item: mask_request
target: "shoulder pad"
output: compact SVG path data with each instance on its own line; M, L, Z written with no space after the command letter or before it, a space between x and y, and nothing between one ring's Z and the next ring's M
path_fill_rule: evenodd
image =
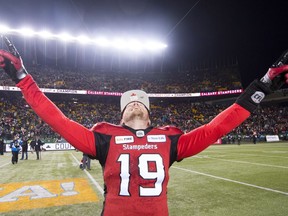
M174 126L163 126L165 127L161 127L157 128L160 130L169 131L172 133L179 134L183 134L183 131L178 128Z
M90 130L99 132L101 131L103 133L113 129L116 129L123 128L119 125L115 125L110 123L104 122L98 122L100 123L96 123Z

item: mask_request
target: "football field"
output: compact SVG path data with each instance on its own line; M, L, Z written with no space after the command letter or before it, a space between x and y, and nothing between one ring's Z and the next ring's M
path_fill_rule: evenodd
M170 181L168 187L168 199L170 216L191 216L195 215L204 216L221 216L225 215L234 216L266 216L283 216L288 214L288 143L263 144L223 145L214 145L197 155L174 164L170 169ZM89 216L100 215L103 201L103 188L102 171L98 161L93 160L90 172L79 168L82 152L70 151L44 151L41 156L41 160L36 160L36 155L29 152L29 160L19 160L18 164L12 165L11 160L11 153L5 153L4 156L0 155L0 215L16 216L50 216L61 215L78 216L82 215Z

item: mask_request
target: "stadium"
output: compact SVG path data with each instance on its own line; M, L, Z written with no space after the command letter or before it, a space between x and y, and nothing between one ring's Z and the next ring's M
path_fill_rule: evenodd
M183 2L182 14L168 34L170 38L164 41L145 37L131 38L123 34L119 37L94 37L90 30L88 35L50 32L37 28L37 21L34 30L10 25L1 25L0 34L8 37L19 51L26 69L46 96L70 119L90 129L97 123L106 122L120 126L122 115L120 111L120 98L123 93L132 89L140 89L148 93L150 101L150 111L151 127L163 127L167 125L178 128L185 133L208 124L220 113L232 105L245 90L250 82L260 74L253 74L248 78L241 54L227 52L218 56L202 54L192 59L180 59L175 57L181 51L169 48L177 43L173 39L181 37L176 33L184 22L199 7L199 11L209 10L209 1L196 1L190 6ZM223 136L202 152L172 165L169 170L168 199L169 215L197 215L202 216L217 215L286 215L287 210L288 186L287 164L288 152L288 87L286 83L281 89L275 91L264 99L254 112L241 124ZM91 169L78 169L84 154L68 142L37 115L25 100L20 90L6 73L0 68L0 139L3 151L0 155L0 215L6 216L19 215L101 215L105 197L104 192L103 168L100 160L91 160ZM12 150L11 143L15 138L28 143L27 155L23 153L23 149L18 153L19 161L11 164ZM281 47L275 47L268 61L259 66L249 66L251 70L255 67L265 67L262 76L286 47L281 42ZM134 11L139 17L140 4L125 6L129 13L129 20ZM84 10L77 1L70 1L71 6L76 14ZM38 153L30 143L39 139L43 143ZM130 146L135 151L156 146L147 144ZM3 38L1 38L0 49L7 49ZM119 212L119 215L136 215L128 212ZM87 1L88 8L95 4ZM149 177L154 172L148 171Z

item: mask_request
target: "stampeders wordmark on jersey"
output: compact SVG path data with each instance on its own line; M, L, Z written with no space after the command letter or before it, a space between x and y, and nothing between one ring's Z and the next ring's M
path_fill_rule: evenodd
M148 135L147 137L147 141L148 143L140 145L134 144L134 137L132 136L116 136L115 139L115 143L118 144L123 144L123 150L130 150L153 149L158 149L158 148L157 144L152 144L153 143L165 143L166 141L166 136L164 135ZM150 142L151 144L149 144Z

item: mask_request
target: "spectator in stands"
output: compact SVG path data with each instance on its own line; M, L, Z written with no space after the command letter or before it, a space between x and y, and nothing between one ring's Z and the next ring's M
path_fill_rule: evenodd
M238 132L236 135L237 143L239 146L241 143L242 137L241 133Z
M256 144L257 140L257 138L258 136L256 131L253 131L252 134L252 138L253 144Z
M5 143L4 145L4 141L0 136L0 155L3 155L4 153L4 149Z
M231 144L232 142L232 137L233 139L232 134L229 134L227 138L228 138L228 144Z

